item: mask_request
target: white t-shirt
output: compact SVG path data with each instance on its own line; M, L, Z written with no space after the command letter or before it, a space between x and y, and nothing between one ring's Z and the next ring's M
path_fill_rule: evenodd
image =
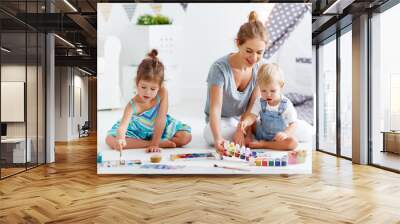
M288 125L293 122L297 121L297 113L291 101L285 97L284 97L287 101L287 106L285 110L282 114L284 120L286 125ZM261 98L258 98L255 102L251 111L251 113L257 116L257 118L260 114L260 111L264 108L261 108L261 104L260 102ZM265 109L269 111L278 111L278 109L280 105L281 102L280 102L275 106L271 106L267 103Z

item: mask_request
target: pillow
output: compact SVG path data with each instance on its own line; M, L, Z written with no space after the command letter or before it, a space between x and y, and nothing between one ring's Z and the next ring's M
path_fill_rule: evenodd
M300 119L299 118L296 122L296 127L294 131L293 136L295 137L298 142L310 142L313 140L313 136L315 133L314 127L305 121Z
M304 120L310 124L313 125L314 121L314 110L313 101L309 100L307 100L302 104L298 106L295 106L296 112L297 110L298 119Z
M302 104L306 101L314 99L313 98L313 96L307 95L291 92L290 92L286 94L283 94L292 102L294 106L297 106Z

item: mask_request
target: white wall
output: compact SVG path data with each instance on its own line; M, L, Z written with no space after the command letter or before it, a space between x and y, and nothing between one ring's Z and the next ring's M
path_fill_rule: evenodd
M68 67L56 67L55 70L55 141L66 141L68 138L68 134L67 136L68 130L67 120L68 114L68 86L69 84Z
M77 69L69 67L56 67L55 74L56 72L55 85L55 126L55 141L67 141L79 138L78 137L78 130L77 128L78 124L83 125L84 122L88 120L88 78L85 76ZM79 112L79 108L75 105L79 105L78 98L78 92L79 88L81 91L81 95L82 117Z
M73 96L75 100L75 105L74 107L75 113L73 113L73 117L71 125L72 126L71 135L75 138L79 137L79 135L77 127L78 124L83 125L85 121L88 121L88 77L86 76L84 77L80 75L81 73L77 75L75 70L74 80L75 92L74 91L75 96ZM80 103L78 102L79 100L77 89L78 91L80 88ZM79 107L81 107L81 112L80 114Z
M36 158L38 158L40 163L44 163L44 155L45 145L44 138L45 130L44 132L45 119L43 110L44 106L44 75L40 66L33 66L29 65L27 66L19 64L3 64L1 67L1 81L20 82L24 82L26 86L26 108L22 105L22 115L26 111L27 121L19 122L7 122L7 137L12 138L24 138L25 134L29 140L31 152L32 161L36 162ZM7 108L1 107L2 112L13 109L11 108ZM24 94L23 90L20 94ZM7 96L2 95L2 98Z
M25 82L26 68L25 66L19 65L2 65L1 68L1 80L4 81L20 81ZM26 128L25 122L10 122L12 123L7 123L7 137L25 137L25 126ZM3 111L7 108L2 108ZM28 69L30 70L29 66Z
M31 74L36 74L36 67L30 66L25 67L21 65L1 65L1 81L11 81L26 82L25 78L27 71L29 84L31 88L27 88L27 107L28 105L27 112L27 119L29 123L28 126L28 136L34 132L36 138L36 122L37 118L36 109L37 105L36 100L37 102L36 89L36 80L32 80ZM7 122L7 137L25 137L25 130L26 122ZM7 108L2 108L2 110L7 110Z

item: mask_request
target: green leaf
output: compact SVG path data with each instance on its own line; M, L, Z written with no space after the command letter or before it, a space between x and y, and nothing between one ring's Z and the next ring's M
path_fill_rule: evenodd
M137 21L137 25L165 25L172 24L172 20L171 20L167 17L162 15L158 15L154 16L147 14L140 16Z

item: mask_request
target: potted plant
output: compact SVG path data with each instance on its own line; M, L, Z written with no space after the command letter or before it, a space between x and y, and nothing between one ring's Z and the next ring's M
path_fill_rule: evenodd
M137 20L137 25L170 25L172 24L172 20L171 19L167 17L162 15L158 15L154 16L147 14L140 16Z

